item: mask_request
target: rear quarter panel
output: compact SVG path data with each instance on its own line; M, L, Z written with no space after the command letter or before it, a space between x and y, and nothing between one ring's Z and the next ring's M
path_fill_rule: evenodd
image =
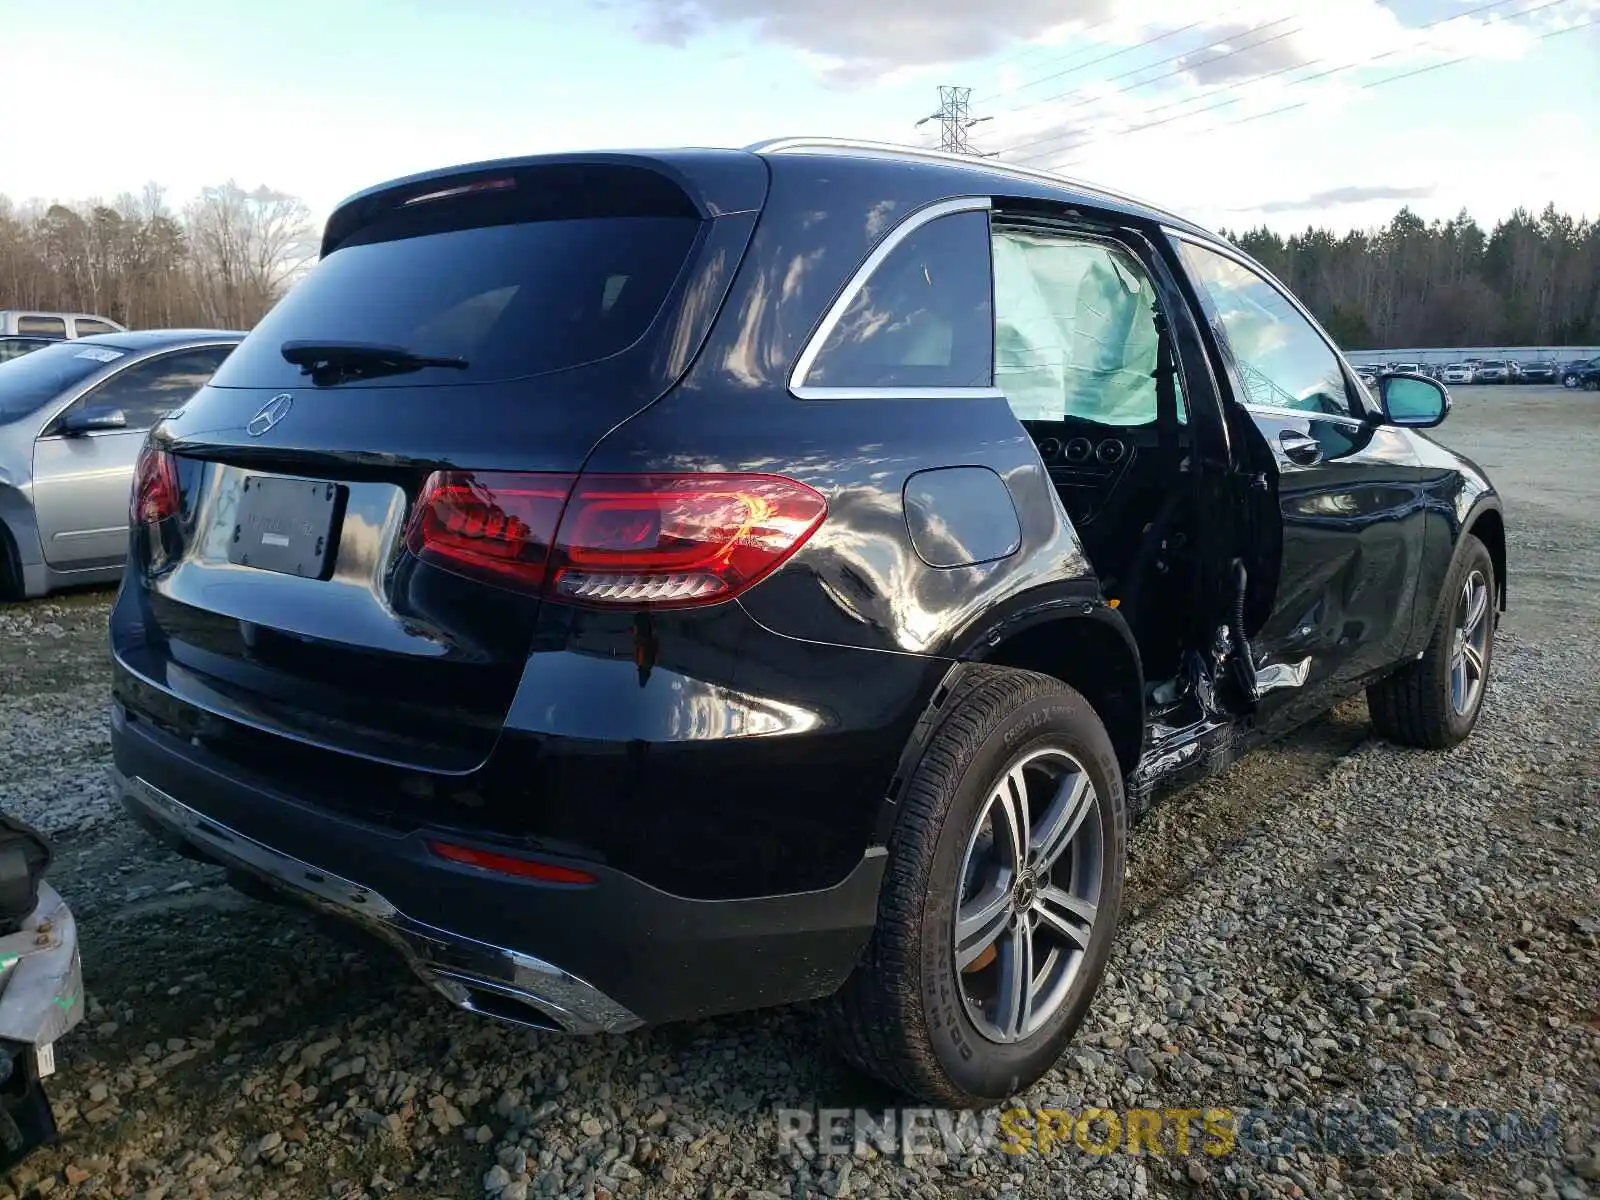
M740 600L753 619L782 637L890 653L949 655L984 614L1039 585L1069 583L1073 596L1097 597L1093 575L1030 439L999 392L984 396L800 400L787 387L794 361L845 282L876 244L913 211L954 194L947 174L885 169L870 161L774 156L767 207L710 341L682 385L607 437L590 460L591 470L769 470L803 481L825 494L830 510L825 524L778 572ZM940 487L944 500L970 506L918 536L945 540L932 561L970 565L931 565L913 543L905 505L906 488L919 472L952 467L980 467L1005 481L1008 505L991 489ZM1007 529L1007 552L994 558L995 528ZM985 180L974 179L969 195L988 195Z

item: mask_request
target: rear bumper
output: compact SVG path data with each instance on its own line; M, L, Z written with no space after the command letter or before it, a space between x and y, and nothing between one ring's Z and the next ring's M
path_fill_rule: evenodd
M139 778L115 775L125 805L140 824L227 867L246 870L257 878L317 908L361 924L399 950L413 970L458 1005L472 1010L482 1007L479 996L502 997L535 1009L555 1027L571 1033L621 1032L642 1025L641 1019L592 985L539 958L485 943L414 920L377 892L266 845L213 820Z
M835 991L853 969L873 926L884 859L881 847L869 850L842 882L822 890L739 899L701 900L672 895L622 872L589 862L573 863L597 877L595 885L556 885L506 876L446 861L429 851L430 829L399 831L305 803L129 715L119 704L111 713L116 782L129 813L154 835L358 925L397 948L417 973L458 1006L526 1024L576 1033L611 1031L817 998Z

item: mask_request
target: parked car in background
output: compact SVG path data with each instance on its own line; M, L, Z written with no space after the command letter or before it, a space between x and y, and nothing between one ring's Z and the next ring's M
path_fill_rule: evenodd
M153 430L136 474L129 564L110 619L112 752L125 804L139 822L253 887L304 898L388 937L438 992L464 1008L532 1026L592 1034L822 997L844 1056L906 1095L967 1108L1027 1092L1058 1060L1096 993L1121 913L1129 821L1161 790L1198 778L1364 687L1376 731L1403 744L1443 749L1469 736L1484 697L1506 571L1501 502L1480 469L1424 434L1449 413L1447 389L1419 376L1384 376L1372 396L1304 306L1249 256L1183 218L1047 174L971 157L803 138L753 148L519 158L410 176L351 197L328 218L320 263L270 312L195 398Z
M1520 364L1518 374L1518 381L1524 383L1554 383L1557 377L1555 363L1550 360L1534 360L1529 362Z
M148 430L201 387L244 335L211 331L143 331L60 341L0 364L0 597L14 599L41 595L64 585L113 581L121 574L128 538L128 504L135 463Z
M51 312L19 310L0 310L0 335L17 334L28 334L67 339L95 336L126 331L124 326L107 318L94 314Z
M0 362L4 362L48 345L54 344L64 339L30 335L0 335Z
M1580 360L1563 364L1560 369L1560 376L1563 386L1569 389L1600 389L1600 355L1586 360Z
M1388 369L1390 373L1403 374L1415 374L1422 373L1422 369L1419 363L1399 363L1391 366Z
M1444 367L1442 373L1442 381L1446 383L1471 384L1476 380L1475 371L1472 365L1465 363L1454 363Z
M1511 378L1511 372L1508 363L1504 360L1485 359L1478 362L1475 368L1475 382L1482 384L1503 384L1509 382Z

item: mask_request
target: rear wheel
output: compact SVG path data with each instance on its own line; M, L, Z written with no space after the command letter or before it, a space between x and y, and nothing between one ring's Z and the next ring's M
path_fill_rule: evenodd
M1492 658L1496 604L1494 567L1486 546L1472 534L1464 534L1462 551L1445 584L1445 596L1433 634L1423 656L1367 690L1369 709L1376 731L1388 740L1429 749L1444 749L1465 739L1475 726L1486 690Z
M1575 390L1579 388L1582 382L1580 378L1577 374L1567 374L1562 381L1564 387Z
M864 960L835 999L831 1024L840 1049L857 1067L917 1099L964 1108L992 1104L1028 1088L1053 1066L1082 1020L1103 973L1120 910L1125 860L1126 818L1120 770L1102 722L1082 696L1054 678L1018 670L979 666L950 700L905 789L889 852L876 929Z

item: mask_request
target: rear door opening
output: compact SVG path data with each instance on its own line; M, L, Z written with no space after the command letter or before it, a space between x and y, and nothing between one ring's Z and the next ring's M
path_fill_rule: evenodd
M118 657L148 694L168 693L218 717L210 737L287 735L299 742L409 769L456 775L472 773L489 755L524 668L540 594L462 569L462 560L416 553L416 502L429 480L516 471L558 484L544 514L554 521L594 445L611 429L670 389L692 358L738 264L765 191L765 170L754 156L727 156L704 187L678 165L611 155L603 159L527 161L417 179L354 197L330 219L321 263L258 326L208 385L156 431L135 488L129 594L112 632ZM455 537L522 558L547 553L554 532L490 496Z

